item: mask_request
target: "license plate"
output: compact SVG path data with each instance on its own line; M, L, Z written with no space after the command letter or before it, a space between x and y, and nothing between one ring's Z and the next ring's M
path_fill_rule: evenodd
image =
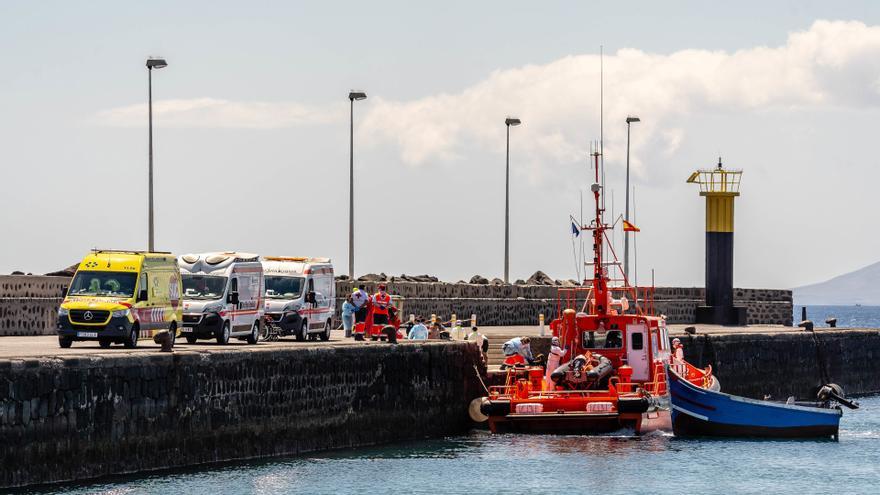
M77 337L84 338L96 338L98 337L98 333L96 332L77 332Z
M194 330L193 329L192 327L183 326L182 328L181 326L181 332L184 333L190 333Z

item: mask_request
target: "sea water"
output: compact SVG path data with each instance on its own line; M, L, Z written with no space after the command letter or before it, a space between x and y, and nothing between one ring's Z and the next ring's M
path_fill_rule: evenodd
M828 306L815 305L811 306L806 306L807 310L807 318L814 322L815 327L825 327L829 326L824 322L829 318L837 318L837 326L849 328L880 328L880 306ZM798 305L795 300L794 309L794 316L793 320L795 324L801 321L803 305Z
M104 480L87 484L57 486L25 493L201 495L238 494L350 494L367 495L400 493L423 494L596 494L717 493L806 494L819 493L880 494L880 397L862 398L860 410L844 410L839 440L780 440L678 439L667 433L634 438L626 432L604 436L540 436L513 434L494 435L482 429L455 437L309 455Z

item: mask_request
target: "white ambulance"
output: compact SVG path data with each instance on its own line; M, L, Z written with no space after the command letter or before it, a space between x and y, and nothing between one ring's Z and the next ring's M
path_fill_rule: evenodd
M265 310L266 318L279 328L281 335L293 335L299 341L320 339L329 341L335 307L335 283L333 266L329 258L288 257L263 256L261 259L265 278Z
M191 344L200 339L215 339L220 344L227 344L232 337L256 345L260 332L260 325L264 314L263 305L264 281L263 270L258 255L234 252L211 253L182 255L178 259L183 289L183 312L181 334Z

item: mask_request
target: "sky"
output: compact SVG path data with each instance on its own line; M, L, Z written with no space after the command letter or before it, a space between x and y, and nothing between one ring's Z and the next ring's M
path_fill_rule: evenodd
M735 286L788 288L821 281L878 261L876 120L880 117L880 5L873 2L500 2L251 2L245 7L232 2L34 2L0 1L0 46L5 47L0 85L0 271L50 272L75 263L91 248L144 249L147 244L147 56L165 56L169 66L153 72L156 248L177 253L236 250L272 255L330 256L341 274L348 267L349 89L362 89L369 97L354 104L355 273L432 274L449 281L504 274L505 116L523 119L510 133L510 247L511 281L541 270L556 278L577 278L569 216L580 216L580 199L591 183L588 155L603 126L608 218L624 209L627 114L642 118L632 127L630 163L638 282L662 285L701 286L704 279L704 205L696 186L684 182L693 170L715 166L720 155L728 168L742 169L742 196L736 200ZM604 54L604 119L600 119L600 46Z

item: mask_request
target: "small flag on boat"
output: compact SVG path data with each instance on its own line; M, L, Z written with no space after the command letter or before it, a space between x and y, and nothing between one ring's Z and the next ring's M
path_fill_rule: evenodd
M578 227L573 221L571 224L571 230L572 234L576 237L578 237L580 233L580 229Z
M625 220L623 220L623 231L626 232L640 232L640 229L631 223Z

